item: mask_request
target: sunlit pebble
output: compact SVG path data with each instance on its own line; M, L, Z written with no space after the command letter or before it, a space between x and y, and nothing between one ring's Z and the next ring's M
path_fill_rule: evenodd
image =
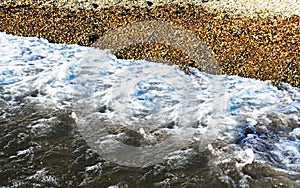
M294 16L286 17L277 15L276 19L272 18L260 18L256 16L245 17L236 15L234 16L226 12L215 11L209 12L199 6L191 5L183 6L167 5L154 8L149 6L117 7L106 8L98 11L99 7L91 10L78 10L75 5L72 10L55 8L50 6L46 8L33 7L38 5L25 0L19 2L18 6L12 3L6 5L0 9L0 30L17 35L26 36L36 36L48 39L50 42L61 43L74 43L87 46L91 45L99 37L109 31L136 21L155 20L165 21L182 26L186 29L197 34L208 46L208 48L212 50L220 64L220 71L225 74L233 75L237 75L265 80L277 80L287 82L299 87L300 57L300 20L299 16ZM161 58L165 58L167 62L171 61L183 67L186 65L198 66L188 57L178 55L178 51L171 48L162 48L157 46L157 44L150 44L142 47L147 49L135 49L132 54L131 49L123 51L126 54L119 53L118 56L122 58L156 59L152 56L158 56L157 59Z

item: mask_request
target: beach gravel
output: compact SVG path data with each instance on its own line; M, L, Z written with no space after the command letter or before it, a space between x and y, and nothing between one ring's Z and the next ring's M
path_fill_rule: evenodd
M276 82L286 82L298 87L300 82L300 19L297 7L300 2L292 1L282 5L283 9L278 9L278 6L269 6L270 10L266 10L267 4L259 9L243 9L239 3L235 8L231 1L211 1L207 2L201 1L172 1L165 3L158 1L75 1L62 1L44 0L33 3L29 0L21 0L17 1L9 0L0 3L0 32L22 36L36 36L48 39L50 42L59 43L77 44L87 46L92 45L96 40L110 31L119 27L136 22L156 20L171 23L182 27L198 36L214 54L218 63L222 74L234 75ZM138 44L120 50L114 53L120 58L150 59L162 59L183 66L193 66L197 67L197 63L185 54L172 46L156 43L146 43Z

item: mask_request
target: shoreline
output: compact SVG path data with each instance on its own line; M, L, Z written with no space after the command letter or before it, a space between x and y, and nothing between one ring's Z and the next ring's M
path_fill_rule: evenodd
M51 2L48 0L42 0L39 4L32 5L26 4L29 0L15 1L20 3L5 5L0 3L0 31L15 35L24 36L34 36L44 38L51 42L58 43L78 44L85 46L90 46L100 37L106 34L107 32L128 24L142 21L153 20L167 22L180 26L198 36L208 47L214 54L219 64L221 74L236 75L263 80L279 81L288 83L298 87L300 86L300 17L296 15L287 16L285 15L269 14L265 17L257 14L251 16L225 10L213 8L210 9L206 7L214 2L201 3L201 5L191 4L171 4L144 6L113 6L109 8L102 8L98 6L97 10L87 9L81 9L59 8L56 6L45 6L42 2ZM114 54L119 58L150 59L167 57L168 61L172 61L176 64L181 65L195 66L191 59L172 47L160 44L151 44L146 43L135 45L117 52ZM215 6L219 5L215 1Z

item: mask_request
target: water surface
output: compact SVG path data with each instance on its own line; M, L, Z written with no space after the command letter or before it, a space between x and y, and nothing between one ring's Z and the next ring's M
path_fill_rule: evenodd
M118 59L107 51L103 51L93 48L62 44L52 44L43 39L18 37L0 33L0 149L0 185L10 187L72 187L76 186L89 187L97 186L106 187L112 186L123 187L249 187L300 187L300 90L287 84L282 83L282 88L278 89L267 82L235 76L220 76L207 74L191 69L191 74L186 74L176 67L152 62ZM128 151L139 155L133 156Z

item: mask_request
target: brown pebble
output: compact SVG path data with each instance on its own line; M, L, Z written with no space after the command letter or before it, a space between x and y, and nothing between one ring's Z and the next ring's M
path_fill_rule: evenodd
M147 7L124 7L118 6L96 10L80 10L76 9L72 10L53 7L38 7L34 5L18 6L8 5L0 7L0 31L21 36L36 36L48 39L50 42L59 43L73 43L85 46L90 46L99 38L107 33L107 32L131 23L148 20L154 20L163 21L181 26L189 31L194 33L205 43L215 56L219 64L221 73L259 79L286 82L298 87L300 83L300 17L295 15L290 17L280 16L267 17L261 18L257 16L251 17L246 17L230 14L216 10L208 10L198 5L177 5L175 4L152 7L150 2ZM145 43L133 45L129 48L122 49L114 53L120 58L153 59L164 59L168 62L174 62L182 67L189 66L198 66L190 57L171 46L167 46L163 44L151 44Z

